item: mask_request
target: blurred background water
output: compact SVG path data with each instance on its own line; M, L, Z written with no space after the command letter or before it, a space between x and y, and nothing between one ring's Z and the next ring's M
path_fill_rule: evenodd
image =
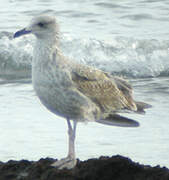
M63 52L68 56L79 62L91 65L108 72L112 74L123 76L129 79L135 91L134 95L137 100L141 100L151 104L153 108L149 109L145 115L129 114L125 115L139 121L141 125L139 128L125 128L104 126L96 123L78 124L76 144L77 157L83 160L89 158L98 157L102 155L110 156L118 154L128 156L134 160L145 164L166 166L169 167L169 76L169 0L160 1L150 0L82 0L60 0L56 1L52 0L23 0L1 0L0 37L0 148L0 161L6 161L13 159L19 160L21 159L36 160L43 157L63 158L67 152L67 128L65 120L47 111L39 101L34 92L31 83L31 65L33 45L35 41L34 37L30 35L15 39L12 38L13 33L26 26L33 16L45 13L55 15L57 18L61 28L61 40L60 45Z

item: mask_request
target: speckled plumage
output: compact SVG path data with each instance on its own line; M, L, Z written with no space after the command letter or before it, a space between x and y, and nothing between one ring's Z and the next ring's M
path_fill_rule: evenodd
M141 102L134 102L132 94L132 89L129 83L123 79L118 77L114 77L107 73L89 66L79 64L74 61L69 59L62 54L59 48L59 30L58 25L54 17L48 16L40 16L33 19L27 28L15 33L14 37L18 37L24 34L32 33L38 38L35 45L32 66L32 82L37 95L41 101L48 109L54 113L67 119L69 138L69 148L68 157L55 163L54 166L61 168L67 167L68 168L72 168L76 164L75 157L74 142L75 138L76 124L79 121L94 121L105 124L111 125L135 127L139 125L136 121L118 115L119 112L122 112L127 110L136 112L138 111L143 112L144 108L150 107L146 104ZM73 120L74 126L71 125L70 120L71 119Z
M34 53L33 68L32 70L33 74L33 81L34 87L40 99L43 103L49 109L62 116L68 118L79 121L92 121L100 119L104 116L104 113L110 113L121 112L126 109L136 111L137 109L136 105L132 97L132 90L128 83L124 79L113 77L109 74L102 71L86 65L78 64L71 60L63 56L58 48L56 50L57 40L52 48L48 42L42 42L45 40L38 40ZM41 52L45 52L44 54Z

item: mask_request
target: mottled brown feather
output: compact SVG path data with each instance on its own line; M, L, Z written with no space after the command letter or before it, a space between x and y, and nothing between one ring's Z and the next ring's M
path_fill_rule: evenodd
M80 65L80 66L76 65L76 68L72 73L73 80L78 90L88 97L93 101L100 107L102 111L107 113L119 111L125 109L136 111L137 109L135 102L133 101L132 94L132 89L130 85L124 79L116 77L111 76L111 75L100 70L95 69L87 66Z

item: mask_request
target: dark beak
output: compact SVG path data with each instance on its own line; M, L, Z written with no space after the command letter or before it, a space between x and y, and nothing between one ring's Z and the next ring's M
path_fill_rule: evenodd
M16 38L26 34L30 34L32 32L30 30L26 30L26 28L25 28L21 30L16 32L13 37Z

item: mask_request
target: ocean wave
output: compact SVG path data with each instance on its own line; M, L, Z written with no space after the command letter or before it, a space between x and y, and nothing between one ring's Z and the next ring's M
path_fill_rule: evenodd
M161 76L169 76L169 41L151 39L143 40L131 38L121 37L117 37L113 39L106 41L99 40L93 39L73 39L65 35L61 40L60 46L64 54L77 61L83 63L93 66L113 74L136 78L156 77ZM31 64L33 52L33 45L36 39L32 36L25 36L20 38L14 39L12 37L13 34L8 32L0 32L0 77L9 78L31 78Z
M22 37L24 38L20 39L13 40L13 34L11 33L5 32L1 32L0 35L0 77L16 79L19 78L26 78L31 76L31 65L33 50L32 44L32 40L27 38L28 37Z

